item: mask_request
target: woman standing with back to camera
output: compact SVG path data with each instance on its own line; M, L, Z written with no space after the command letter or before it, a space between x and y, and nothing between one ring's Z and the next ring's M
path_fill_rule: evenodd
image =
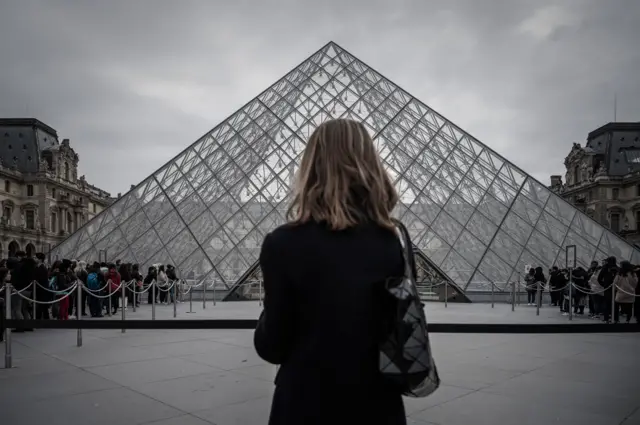
M255 348L262 359L280 366L276 376L269 425L407 424L401 394L385 385L379 371L379 347L383 301L381 291L386 279L403 275L404 265L401 248L390 214L398 200L398 196L379 158L369 134L362 123L341 119L324 122L311 135L301 161L289 214L290 223L281 226L265 237L260 256L265 288L264 310L254 335Z

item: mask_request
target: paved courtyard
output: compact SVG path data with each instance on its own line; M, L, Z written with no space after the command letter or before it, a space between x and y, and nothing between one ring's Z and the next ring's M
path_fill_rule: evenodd
M84 346L76 347L76 330L42 330L13 336L14 369L0 369L0 423L8 425L87 425L128 425L143 424L166 425L221 425L264 424L267 420L276 368L260 360L252 348L252 331L236 330L144 330L121 332L117 330L84 330ZM417 425L438 425L486 424L515 425L540 424L640 425L640 334L500 335L461 334L432 334L432 343L443 384L437 393L426 399L406 399L406 409L411 423ZM434 304L427 304L428 318L431 323L565 323L568 318L560 316L556 309L544 308L537 317L534 308L522 306L512 313L509 305L499 304L493 309L487 304L451 305ZM197 313L187 314L188 303L179 304L178 318L255 318L260 310L257 302L208 304L204 311L200 302L192 308ZM157 306L157 319L167 319L173 316L173 306ZM127 311L128 319L150 318L149 306L144 306L135 313ZM581 318L573 321L579 323L589 320Z

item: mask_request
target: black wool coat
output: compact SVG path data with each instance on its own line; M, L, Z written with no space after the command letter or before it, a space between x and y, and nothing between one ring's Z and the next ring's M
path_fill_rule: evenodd
M382 286L387 278L403 275L404 268L401 247L394 232L372 224L365 224L343 231L333 231L320 222L300 225L284 225L267 235L263 243L260 258L265 290L264 309L253 337L257 354L266 361L281 366L277 374L269 425L359 424L406 425L405 413L401 394L388 388L382 380L378 367L378 348L380 337L383 300Z

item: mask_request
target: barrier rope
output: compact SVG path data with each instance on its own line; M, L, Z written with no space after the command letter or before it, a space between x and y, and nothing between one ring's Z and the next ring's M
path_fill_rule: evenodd
M574 283L573 282L573 287L578 290L578 291L588 295L599 295L609 290L613 285L613 284L608 286L607 288L603 288L602 291L588 291L585 289L578 286Z
M620 286L616 285L615 286L615 290L619 291L630 296L632 296L635 298L636 298L640 297L640 294L630 293L621 288Z
M12 291L23 299L28 301L32 303L43 305L51 305L57 303L62 300L72 295L76 288L78 284L74 283L72 287L60 292L66 294L61 297L51 301L37 301L23 295L17 291Z
M10 288L13 290L11 291L19 294L30 289L33 284L33 282L32 282L24 288L20 290L15 289L14 285ZM0 289L5 290L6 290L6 285L4 284L1 285Z
M172 283L167 287L158 286L157 289L161 291L162 292L169 292L175 285L175 281L169 281Z

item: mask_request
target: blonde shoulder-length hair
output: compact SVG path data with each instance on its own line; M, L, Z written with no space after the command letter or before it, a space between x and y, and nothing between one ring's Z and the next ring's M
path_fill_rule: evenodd
M398 195L381 163L371 137L362 123L346 119L337 119L324 122L311 135L303 155L294 186L293 200L288 212L288 218L295 224L302 224L310 221L326 222L332 230L342 230L364 222L372 222L387 228L394 228L390 213L398 201Z

